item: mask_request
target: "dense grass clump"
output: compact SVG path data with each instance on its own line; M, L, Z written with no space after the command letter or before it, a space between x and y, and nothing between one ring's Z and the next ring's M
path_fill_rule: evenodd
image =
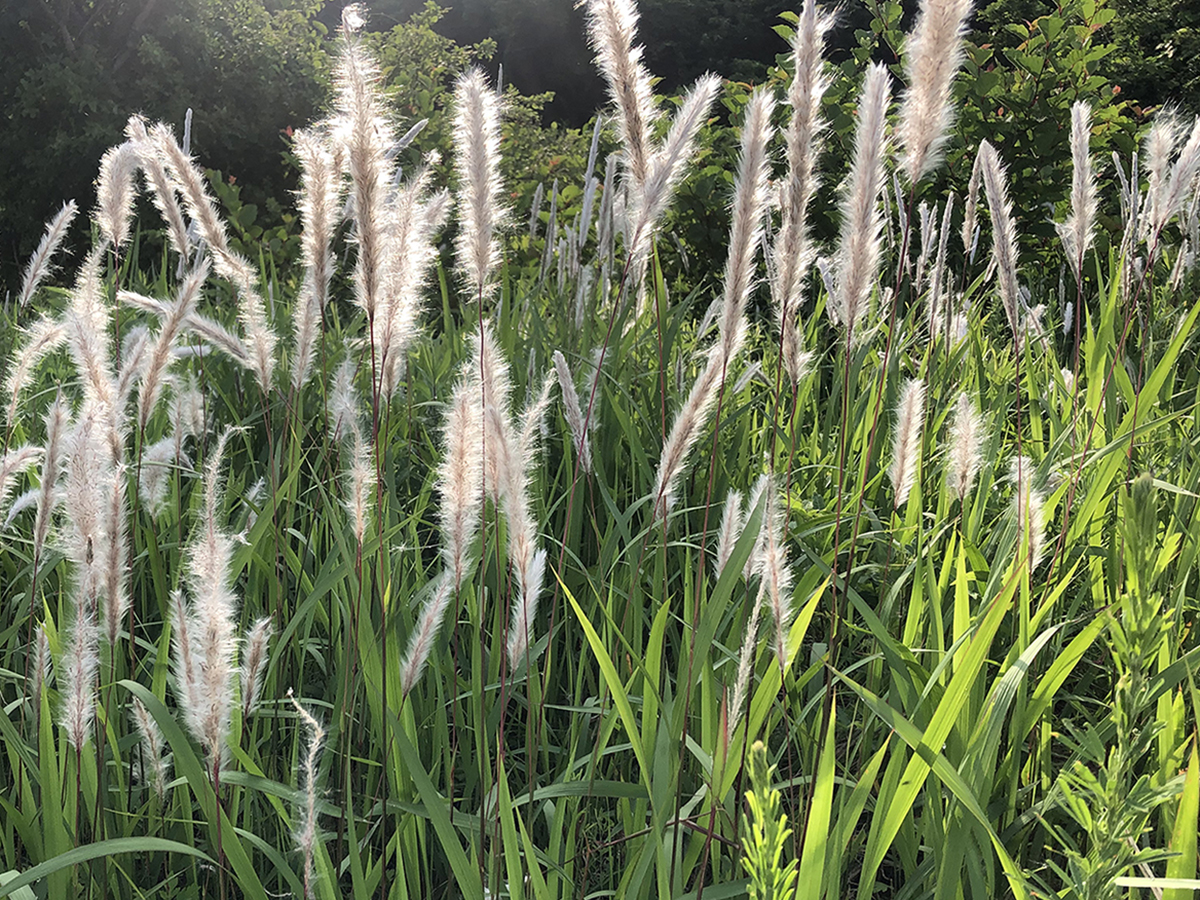
M722 283L673 298L657 247L669 241L671 199L697 153L720 84L703 77L668 116L641 58L633 0L586 0L590 35L611 90L621 150L604 160L596 137L573 221L559 217L559 185L533 209L510 209L500 174L502 102L481 71L456 82L454 183L437 187L429 165L400 171L395 154L420 135L396 128L350 7L331 117L297 134L304 269L267 278L236 250L203 175L167 126L135 119L101 165L92 250L47 288L69 203L53 221L6 320L3 575L0 896L29 897L809 897L1114 897L1144 885L1176 898L1197 885L1196 509L1200 488L1195 271L1200 129L1160 114L1138 159L1114 158L1111 210L1086 97L1069 121L1076 178L1058 221L1057 270L1022 264L1019 228L1046 215L1011 194L1004 146L981 142L969 180L942 197L930 185L955 114L951 101L969 3L925 0L898 73L876 64L865 70L849 154L823 154L826 20L810 0L796 19L787 102L762 86L742 104ZM133 210L144 192L160 212L169 252L155 271L138 270ZM842 181L836 242L817 240L808 222L820 180ZM1095 249L1101 213L1116 235Z

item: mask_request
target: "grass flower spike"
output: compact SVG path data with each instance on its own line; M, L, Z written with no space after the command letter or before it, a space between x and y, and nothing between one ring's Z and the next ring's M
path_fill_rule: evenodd
M473 69L459 77L456 85L454 129L455 164L459 183L459 205L461 228L456 246L458 266L464 275L472 298L485 299L493 288L491 277L501 255L496 231L505 218L500 203L499 151L501 107L499 95L489 87L481 70Z
M921 435L924 419L925 385L920 379L908 379L902 388L896 409L896 420L893 435L893 448L892 461L888 473L894 492L894 505L897 509L906 502L916 481L921 455Z
M913 186L938 165L954 114L951 93L952 81L964 58L963 39L973 0L922 0L916 22L905 46L904 67L908 86L901 101L897 138L901 149L900 168Z

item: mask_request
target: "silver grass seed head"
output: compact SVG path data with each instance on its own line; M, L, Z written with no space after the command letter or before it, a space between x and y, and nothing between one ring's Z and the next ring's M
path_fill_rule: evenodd
M770 92L760 87L752 96L747 106L742 130L741 156L735 181L731 216L730 243L724 274L724 287L721 316L719 322L722 340L727 340L739 328L753 284L756 257L764 232L764 214L768 206L770 159L767 150L773 131L770 120L775 104Z
M135 178L140 162L140 157L134 144L129 141L109 149L102 157L97 184L98 205L94 215L104 239L115 249L119 250L130 237L130 223L137 194Z
M956 401L951 422L949 448L945 463L946 486L951 495L963 502L973 486L982 463L982 447L985 437L983 420L969 394L963 390Z
M170 245L179 258L181 268L190 256L192 242L189 236L189 227L182 210L176 188L169 177L161 156L146 127L146 120L138 115L130 117L126 125L125 134L137 152L154 203L164 221ZM185 145L189 135L185 131ZM190 151L185 149L185 155Z
M555 350L553 356L557 377L561 391L564 417L570 430L581 468L586 472L591 472L592 466L590 441L584 421L584 415L581 407L573 378L565 358L560 350Z
M1091 109L1087 101L1076 101L1072 107L1072 125L1070 139L1073 163L1072 189L1070 198L1071 210L1067 221L1056 225L1064 250L1067 262L1078 282L1082 277L1083 260L1093 241L1097 202L1095 172L1089 152Z
M450 602L456 589L454 570L446 570L431 583L425 600L422 605L414 631L410 635L406 653L400 665L402 695L406 697L419 681L424 671Z
M636 5L632 0L584 0L589 38L596 55L596 61L607 82L611 98L618 111L617 121L621 137L623 161L630 187L636 192L644 187L650 175L650 160L653 153L652 134L658 115L649 72L642 63L643 47L635 45L638 17Z
M350 463L346 473L346 495L345 505L350 515L356 542L360 547L364 544L376 482L376 468L373 461L372 444L363 435L360 429L355 429L351 444Z
M152 775L152 786L160 801L165 797L168 774L167 762L164 758L165 740L157 724L140 700L134 697L130 710L130 715L141 741L144 757L150 764Z
M53 273L53 260L66 235L70 225L76 216L78 208L74 200L69 200L47 224L44 234L24 270L21 290L18 296L18 305L22 307L26 306L44 279Z
M920 462L922 440L921 435L924 419L925 384L921 379L908 379L902 388L896 408L896 420L894 425L892 462L888 474L894 490L894 505L897 509L906 502L915 483Z
M288 697L294 707L301 722L309 729L309 739L302 758L303 793L301 797L301 808L298 816L299 822L295 839L303 858L304 893L306 899L314 896L315 867L314 863L315 849L318 837L317 806L317 781L321 749L325 739L325 730L318 720L297 701L289 688Z
M507 216L501 204L501 182L499 170L500 124L502 112L501 97L488 85L482 70L474 68L460 76L456 82L454 129L455 166L459 182L459 209L461 228L456 245L457 263L466 280L472 299L485 299L494 288L491 277L500 257L500 245L497 233Z
M139 476L139 495L143 505L153 517L159 515L165 508L171 470L177 462L185 466L191 463L186 457L179 458L176 449L177 439L176 435L170 435L145 448L143 451Z
M906 175L910 185L914 185L937 166L953 119L951 88L953 79L965 56L964 38L973 0L922 0L914 27L906 41L904 65L908 86L902 97L897 136L901 149L900 168Z
M684 96L682 103L675 115L666 137L650 158L645 182L627 195L629 224L626 234L626 248L631 260L630 269L639 279L655 234L694 152L696 136L704 123L720 84L720 79L711 73L700 77Z
M730 490L726 498L719 526L715 552L715 563L716 575L719 577L725 568L744 527L745 519L743 508L743 496L739 491Z
M1017 234L1007 187L1007 177L1006 172L994 147L988 141L982 141L979 153L983 183L988 202L992 226L993 248L993 259L996 269L1000 298L1017 346L1021 347L1023 320L1017 276Z
M275 631L270 617L263 617L254 622L246 633L240 669L243 717L248 717L257 707L261 695L264 676L268 659L268 644Z
M52 658L44 623L39 623L36 629L31 668L33 679L33 683L29 693L36 715L40 710L41 699L45 689L51 678Z
M444 560L452 579L447 589L456 591L462 584L468 565L468 558L479 524L482 502L483 478L483 461L480 437L484 419L477 392L469 377L463 379L456 388L447 412L443 435L443 459L438 469L439 515Z
M98 634L95 622L94 605L80 602L76 597L77 606L63 665L61 683L63 698L60 721L70 743L77 750L83 747L90 735L95 719L95 691L99 662Z
M39 361L66 342L68 332L63 323L49 317L40 317L22 330L20 347L10 357L4 383L4 392L8 399L5 419L11 427L15 422L21 393L29 385Z
M859 107L859 119L855 134L855 147L846 191L842 203L842 219L837 256L835 292L830 304L838 322L855 341L866 335L865 321L871 294L876 282L880 257L883 220L879 207L879 197L884 185L886 148L886 116L890 101L890 76L885 66L875 62L869 67L865 77Z

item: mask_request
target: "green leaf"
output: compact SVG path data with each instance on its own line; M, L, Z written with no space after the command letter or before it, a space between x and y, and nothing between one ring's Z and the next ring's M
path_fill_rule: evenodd
M0 898L7 897L53 873L92 860L126 854L143 854L156 852L176 853L193 856L212 863L212 859L202 851L194 847L163 838L149 837L129 837L114 839L83 845L56 856L0 884Z

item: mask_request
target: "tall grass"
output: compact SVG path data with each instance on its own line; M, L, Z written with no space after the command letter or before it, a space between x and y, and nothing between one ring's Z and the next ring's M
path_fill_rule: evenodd
M780 108L765 87L734 118L742 140L723 285L674 298L654 245L718 86L702 78L667 125L636 44L636 11L628 0L587 0L589 29L617 109L618 153L588 165L586 216L559 223L556 209L502 210L495 166L497 97L479 72L460 80L455 224L461 280L438 263L450 193L395 165L396 133L353 7L346 14L333 112L299 135L304 271L268 280L234 251L198 168L164 125L131 120L126 142L105 158L93 248L53 286L56 244L74 206L56 215L2 326L9 345L0 492L8 512L2 537L0 896L29 897L783 897L1118 897L1134 885L1179 892L1195 886L1200 773L1196 750L1195 533L1200 480L1194 226L1200 126L1154 125L1141 167L1121 160L1119 209L1099 166L1104 134L1078 104L1069 123L1077 175L1059 215L1063 246L1023 260L1017 229L1045 212L1008 195L1003 147L981 146L962 210L928 186L953 113L946 106L966 4L926 0L899 86L882 65L865 74L852 156L820 155L827 22L808 1L793 44L797 82ZM164 218L170 257L139 271L141 233L127 223L141 177ZM838 243L823 247L805 222L817 179L846 182ZM505 244L505 215L546 236L532 263ZM1121 238L1094 241L1097 209ZM1058 291L1056 263L1076 282Z

